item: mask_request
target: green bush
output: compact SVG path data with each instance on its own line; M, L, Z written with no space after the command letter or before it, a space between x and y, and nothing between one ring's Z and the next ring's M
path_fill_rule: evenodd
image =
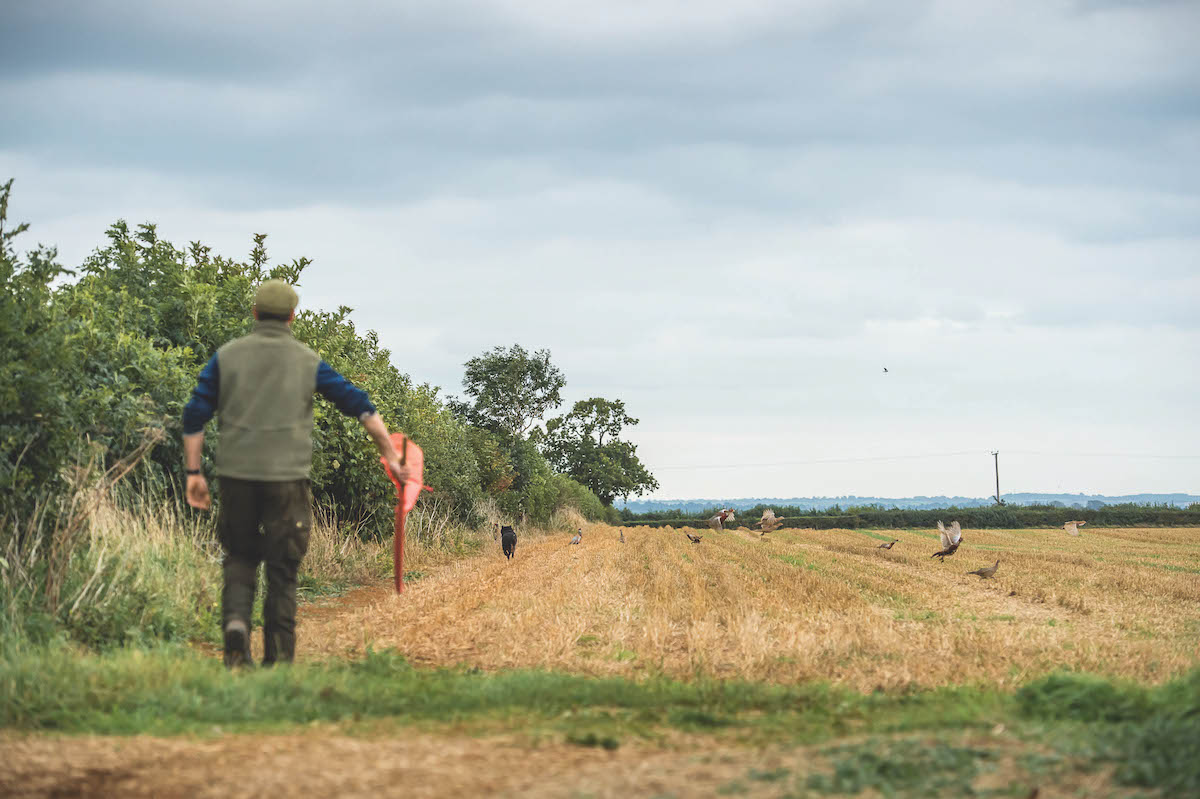
M264 235L257 235L247 262L212 255L209 249L195 242L185 251L159 238L153 224L142 224L134 232L121 220L107 230L108 243L86 259L79 280L54 288L51 282L66 271L56 264L54 250L39 248L18 259L11 240L25 228L4 229L11 180L0 192L0 336L11 345L0 351L0 514L29 505L27 493L35 487L62 491L61 470L91 442L104 447L108 466L138 445L146 427L164 427L167 435L142 467L143 476L177 494L182 481L181 413L201 368L222 344L249 331L254 290L265 278L280 278L297 285L309 263L306 258L269 268ZM390 428L407 431L425 450L427 479L465 519L472 513L480 495L478 468L463 424L452 416L431 386L415 386L393 366L374 332L357 332L345 306L332 313L303 308L293 327L298 338L319 352L333 367L368 391ZM395 496L370 442L357 423L318 398L315 412L314 497L341 519L387 526ZM210 426L205 455L211 459L218 436Z
M606 517L606 508L598 497L590 489L567 476L554 473L551 477L551 488L554 493L552 500L554 510L570 507L578 511L589 521L604 521Z
M8 523L14 513L27 509L34 494L59 480L59 469L79 442L68 376L59 365L68 333L52 304L52 281L66 271L56 263L56 251L39 247L20 259L12 246L13 239L27 228L27 224L5 229L12 180L0 186L0 343L0 457L0 523Z

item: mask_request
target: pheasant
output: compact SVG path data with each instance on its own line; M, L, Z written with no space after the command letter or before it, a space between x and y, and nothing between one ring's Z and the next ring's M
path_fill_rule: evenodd
M1062 528L1074 537L1079 535L1078 527L1087 523L1086 521L1078 520L1074 520L1072 521L1067 521Z
M894 539L886 543L882 543L876 548L881 548L889 550L900 540L898 539Z
M998 568L999 563L999 559L991 566L982 568L968 572L968 574L974 574L979 576L980 578L985 579L991 578L995 573Z
M962 541L962 535L960 526L958 521L952 522L950 530L948 532L940 520L937 523L942 547L941 551L935 553L930 557L937 557L943 563L945 557L953 555L959 547Z
M619 536L620 543L625 543L625 538L623 532L624 531L620 531L620 538Z
M688 539L693 543L698 543L702 540L702 536L694 536L689 533L685 533Z
M763 511L762 517L758 524L761 528L760 536L778 529L782 526L782 522L776 517L773 510L768 508Z
M577 545L581 543L582 535L582 529L580 528L575 536L571 539L570 544L573 545Z
M725 521L728 520L732 521L735 517L733 515L733 509L723 509L709 519L708 523L711 528L716 529L723 530Z

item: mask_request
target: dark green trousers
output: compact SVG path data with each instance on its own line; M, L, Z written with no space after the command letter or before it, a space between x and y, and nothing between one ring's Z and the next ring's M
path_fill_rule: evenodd
M250 630L258 565L265 561L267 589L264 605L264 648L262 663L290 662L294 659L297 575L300 563L307 550L312 522L310 483L308 479L272 482L221 477L218 535L225 552L223 565L224 583L222 596L223 626L233 619L242 619Z

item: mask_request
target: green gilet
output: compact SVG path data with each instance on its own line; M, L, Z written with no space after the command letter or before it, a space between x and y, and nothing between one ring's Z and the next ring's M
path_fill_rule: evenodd
M251 334L226 343L217 352L219 377L218 414L220 436L216 454L216 470L219 475L247 480L280 481L309 478L312 459L313 404L320 358L314 351L295 339L287 323L271 320L257 321Z

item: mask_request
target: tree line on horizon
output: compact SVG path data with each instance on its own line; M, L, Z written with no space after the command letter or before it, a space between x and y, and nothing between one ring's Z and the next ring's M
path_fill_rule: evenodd
M733 526L753 526L767 509L771 509L785 528L819 529L906 528L934 527L938 521L959 520L964 527L980 529L1015 529L1039 527L1058 527L1070 520L1080 520L1095 526L1122 527L1151 526L1200 526L1200 503L1194 503L1185 508L1159 504L1120 503L1087 508L1043 504L1019 505L1010 504L968 507L953 506L924 509L885 507L877 505L832 506L820 511L809 507L763 504L735 511L737 519ZM676 509L636 514L625 508L619 513L625 526L674 527L705 525L720 509L717 505L689 513Z
M821 513L831 508L856 507L914 509L921 510L955 507L960 508L985 507L995 504L995 497L933 496L921 495L889 498L869 496L841 495L835 496L776 498L758 497L723 499L659 500L635 500L623 502L621 509L624 518L652 518L652 514L667 518L707 512L714 508L731 508L738 510L757 508L793 508L806 513ZM1200 502L1200 496L1182 493L1157 494L1147 493L1114 496L1102 495L1020 492L1004 494L1005 505L1043 505L1095 509L1109 505L1129 504L1186 507Z

